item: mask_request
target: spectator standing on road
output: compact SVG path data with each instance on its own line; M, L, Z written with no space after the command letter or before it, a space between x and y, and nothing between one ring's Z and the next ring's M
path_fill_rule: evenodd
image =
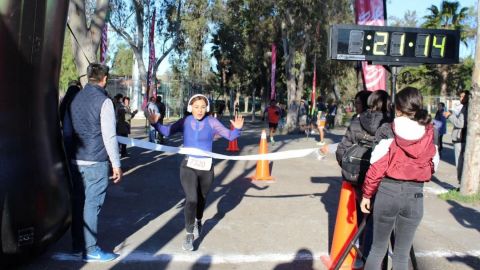
M434 131L435 139L434 141L438 148L439 154L441 156L443 148L443 135L446 134L446 119L444 115L445 109L445 105L443 102L439 102L437 106L437 110L433 121L434 127Z
M317 99L316 106L317 113L316 114L316 119L312 120L312 131L313 129L313 123L316 123L317 127L319 131L319 141L317 145L321 146L325 145L324 137L325 137L324 133L324 129L326 124L326 109L327 109L322 97L320 95Z
M78 83L74 83L69 86L65 94L60 103L59 110L60 122L62 126L62 130L64 134L64 146L66 153L67 159L69 160L73 157L74 151L73 152L72 136L66 138L65 133L71 132L71 116L70 107L71 103L76 95L81 91L81 87L79 81Z
M70 105L76 95L81 89L81 87L79 83L74 81L75 82L71 82L67 90L60 103L59 108L59 115L60 121L63 127L63 122L65 121L64 117L70 117L70 112L69 114L70 109Z
M307 111L308 109L305 100L301 99L300 104L298 112L298 120L300 132L305 132L308 137L307 120Z
M161 96L157 96L156 100L156 104L158 108L159 114L160 114L159 123L163 125L164 120L166 111L166 107L164 103L162 102L162 98ZM164 138L162 134L158 132L157 137L158 141L162 144L164 143Z
M397 94L395 102L396 117L392 124L384 124L376 133L376 138L385 138L378 142L372 153L371 164L366 176L363 186L363 197L361 203L361 210L365 213L371 213L371 199L375 194L375 200L373 210L373 243L364 270L378 270L387 251L391 233L395 230L395 241L393 251L393 270L408 270L409 252L411 248L415 232L423 216L423 183L429 181L438 164L438 154L433 143L433 128L431 124L431 118L427 111L423 109L423 98L418 88L406 87Z
M235 116L235 120L229 120L235 129L229 130L215 118L206 114L209 112L209 103L207 98L203 95L198 94L192 96L188 102L187 111L192 114L185 117L170 125L161 125L158 121L158 114L152 114L148 116L149 120L157 131L168 137L168 136L177 132L183 132L183 141L184 147L191 147L206 151L211 151L213 142L215 135L219 135L231 141L235 139L240 135L240 131L243 126L244 120L241 116ZM184 250L192 251L194 239L198 237L201 231L203 213L205 208L206 198L214 178L214 172L212 164L212 158L191 155L187 155L180 165L180 181L186 197L184 210L185 220L186 236L183 245Z
M74 151L71 163L73 183L72 233L73 247L74 252L82 252L84 262L102 262L114 260L118 256L102 250L97 244L98 230L98 216L104 201L108 183L109 159L112 165L114 183L118 183L122 176L115 126L115 115L112 101L108 97L105 88L108 76L109 68L102 64L92 63L87 67L88 83L75 97L70 105L71 119L71 124L65 127L64 137L71 138Z
M357 93L355 97L355 106L357 114L354 115L348 128L344 136L338 146L336 153L337 161L342 168L342 161L349 148L356 144L362 144L362 146L372 148L375 140L375 135L380 126L391 121L389 116L390 98L387 92L383 90L374 91L374 92L364 90ZM372 223L370 219L364 232L364 237L359 238L362 251L365 256L368 256L372 240ZM356 190L357 206L359 212L358 217L358 225L364 217L360 211L359 207L362 196L362 186L365 175L359 176L359 182L351 184Z
M156 98L152 96L152 97L149 98L149 101L146 107L145 115L147 116L152 113L160 116L158 107L155 102L156 102ZM156 143L157 143L156 138L156 132L155 128L150 125L149 126L149 142Z
M270 102L270 106L266 108L265 112L267 113L267 116L269 128L269 135L270 141L274 146L275 142L274 137L281 115L281 110L277 105L277 101L272 99ZM264 120L265 116L263 116Z
M470 91L461 91L460 94L460 107L453 113L449 111L444 112L444 116L453 124L452 137L451 135L452 142L454 146L455 159L455 163L457 170L457 179L460 185L461 182L463 167L465 147L467 131L468 106L470 95Z
M138 111L138 110L131 111L130 104L130 97L125 96L122 103L118 105L116 111L117 123L116 132L117 130L117 135L127 137L131 132L131 119L133 119ZM120 144L120 149L121 157L125 157L128 155L125 144Z
M333 100L329 106L328 105L327 111L327 115L326 119L327 123L326 124L328 129L333 129L335 125L335 117L337 113L337 106L335 102Z

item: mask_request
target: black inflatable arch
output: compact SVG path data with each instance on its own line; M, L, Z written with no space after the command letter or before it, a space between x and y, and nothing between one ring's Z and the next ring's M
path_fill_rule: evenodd
M47 245L57 240L68 228L71 218L70 199L71 187L58 119L58 83L66 21L69 1L47 0L0 0L0 7L0 218L1 234L0 265L16 264L44 250Z

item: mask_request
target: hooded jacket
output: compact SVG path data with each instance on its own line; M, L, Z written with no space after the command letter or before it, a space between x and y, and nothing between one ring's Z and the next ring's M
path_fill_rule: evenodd
M336 155L337 161L341 167L342 158L345 153L353 144L357 144L361 141L374 141L374 137L377 131L382 124L389 121L388 117L381 112L373 112L369 110L352 117L351 123L342 139L337 148Z
M428 182L438 166L439 159L438 152L433 142L433 126L430 124L423 126L405 116L395 118L393 123L382 126L379 131L385 134L376 134L378 138L382 138L374 148L370 162L371 164L366 176L362 189L364 198L370 198L375 194L382 179L385 177L401 181Z

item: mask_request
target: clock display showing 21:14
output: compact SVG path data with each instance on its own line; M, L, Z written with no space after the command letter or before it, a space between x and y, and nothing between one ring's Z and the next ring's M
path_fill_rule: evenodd
M361 54L379 56L396 56L400 57L404 56L417 57L422 57L443 58L445 54L447 36L442 34L413 33L403 32L389 32L377 31L351 30L349 40L350 40L348 50L349 54Z

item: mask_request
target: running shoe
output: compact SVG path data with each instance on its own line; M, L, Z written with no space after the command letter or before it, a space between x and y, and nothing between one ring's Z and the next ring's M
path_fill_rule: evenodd
M270 141L273 146L275 143L275 141L273 137L270 137Z
M91 252L88 252L84 254L83 259L84 262L108 262L113 260L117 258L119 256L118 255L113 253L107 252L102 251L100 248L97 248L97 249Z
M201 220L196 220L194 225L194 229L193 231L194 237L195 239L199 237L201 233L202 229L202 225Z
M325 142L324 141L319 141L321 142L317 142L318 147L319 146L321 146L325 145Z
M193 246L194 238L194 234L192 233L187 233L184 241L182 246L183 250L188 251L193 251L194 247Z

